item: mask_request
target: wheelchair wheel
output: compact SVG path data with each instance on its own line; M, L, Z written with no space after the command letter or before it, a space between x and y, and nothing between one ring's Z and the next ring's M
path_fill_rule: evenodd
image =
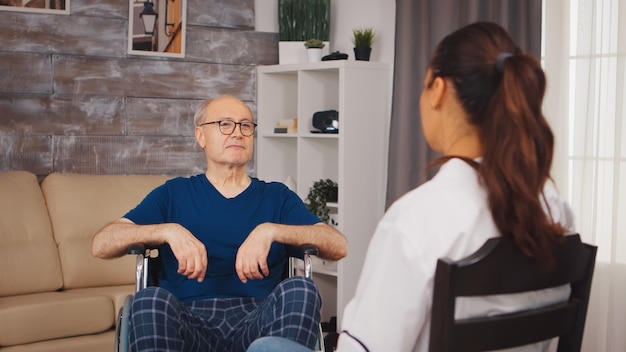
M129 316L131 304L133 299L133 295L128 295L125 300L123 305L120 309L118 315L116 330L116 335L115 352L129 352Z

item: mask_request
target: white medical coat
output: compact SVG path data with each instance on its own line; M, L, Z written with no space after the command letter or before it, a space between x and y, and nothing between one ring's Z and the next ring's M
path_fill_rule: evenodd
M345 308L337 352L365 351L361 343L371 352L428 351L433 282L437 259L443 257L458 260L470 255L482 246L487 239L499 236L488 206L486 189L480 185L476 171L462 160L452 159L443 165L433 179L404 195L390 207L378 225L370 243L355 295ZM565 300L569 295L570 290L568 286L522 294L464 298L458 300L455 315L459 317L481 316L505 313ZM549 183L544 191L552 219L573 231L573 214L568 204L560 198L553 186ZM524 351L548 349L548 342L524 347Z

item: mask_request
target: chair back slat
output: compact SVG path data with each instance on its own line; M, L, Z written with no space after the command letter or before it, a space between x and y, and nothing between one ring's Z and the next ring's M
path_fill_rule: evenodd
M454 350L471 349L474 344L475 351L494 350L526 345L547 340L553 337L562 335L572 328L575 317L580 301L562 303L558 305L536 310L529 313L521 313L502 315L498 319L482 318L462 320L457 321L455 328ZM491 339L491 335L498 335L499 339Z

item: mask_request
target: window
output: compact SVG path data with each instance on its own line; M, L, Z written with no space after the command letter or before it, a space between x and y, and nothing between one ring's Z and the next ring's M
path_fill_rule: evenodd
M548 91L543 109L553 128L557 144L553 174L560 190L569 200L576 215L576 229L586 241L598 245L597 261L582 351L622 351L626 349L626 337L622 330L626 308L622 301L626 294L626 216L626 116L626 3L622 0L544 0L543 62L548 78Z

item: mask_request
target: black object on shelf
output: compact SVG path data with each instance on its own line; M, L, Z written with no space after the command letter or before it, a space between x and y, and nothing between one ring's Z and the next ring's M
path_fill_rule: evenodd
M322 133L338 133L339 127L338 110L326 110L324 111L319 111L314 113L312 119L312 126L318 130ZM318 132L312 131L314 133Z
M338 51L335 51L321 58L322 61L339 60L347 60L348 58L348 54L342 53Z

